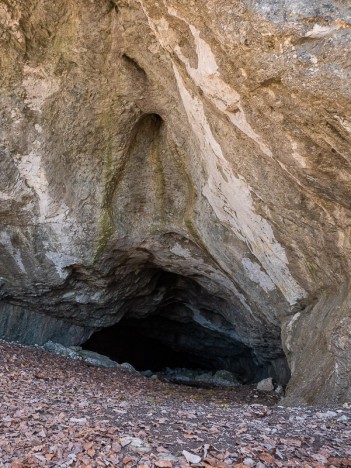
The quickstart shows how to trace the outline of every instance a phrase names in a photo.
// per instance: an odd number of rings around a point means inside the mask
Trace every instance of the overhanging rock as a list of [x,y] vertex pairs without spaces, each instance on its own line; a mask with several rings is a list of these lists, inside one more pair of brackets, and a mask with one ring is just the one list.
[[[286,352],[292,374],[288,392],[292,402],[338,402],[348,399],[351,379],[347,366],[350,355],[348,296],[344,286],[350,281],[350,142],[351,138],[350,71],[350,6],[343,2],[253,0],[200,2],[137,0],[74,0],[20,0],[0,4],[0,290],[1,336],[26,342],[42,340],[44,336],[68,344],[83,343],[92,332],[117,324],[121,319],[140,320],[162,315],[175,322],[191,323],[249,351],[255,366],[273,369],[276,375],[288,372],[281,366]],[[313,354],[319,364],[312,373],[308,360]]]

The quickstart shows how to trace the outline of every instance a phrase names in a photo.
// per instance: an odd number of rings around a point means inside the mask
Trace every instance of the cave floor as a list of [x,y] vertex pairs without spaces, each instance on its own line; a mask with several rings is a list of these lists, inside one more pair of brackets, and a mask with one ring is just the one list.
[[300,467],[351,466],[351,406],[327,408],[285,408],[278,405],[276,396],[257,392],[253,386],[236,387],[231,390],[209,390],[169,384],[151,380],[126,370],[99,368],[50,354],[38,348],[26,347],[0,342],[0,466],[13,468],[36,467],[155,467],[235,467],[296,466]]

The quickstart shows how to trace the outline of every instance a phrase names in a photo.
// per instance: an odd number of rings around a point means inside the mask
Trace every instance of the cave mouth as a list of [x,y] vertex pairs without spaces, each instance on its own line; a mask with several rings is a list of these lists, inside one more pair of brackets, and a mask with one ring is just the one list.
[[184,368],[207,372],[213,372],[224,370],[231,372],[240,383],[247,384],[256,382],[270,375],[270,366],[258,365],[250,348],[228,336],[215,330],[206,328],[191,320],[180,322],[165,317],[161,315],[151,315],[144,318],[124,318],[116,324],[96,332],[82,345],[84,349],[96,352],[107,356],[118,363],[128,362],[138,371],[151,371],[155,373],[161,373],[168,369]]
[[84,349],[94,351],[107,356],[113,360],[120,363],[127,362],[133,365],[136,370],[143,371],[161,372],[166,368],[189,368],[196,367],[205,370],[211,370],[210,366],[201,364],[196,358],[189,353],[175,350],[170,346],[155,338],[148,336],[147,329],[149,325],[147,319],[139,320],[123,320],[115,325],[102,330],[93,334],[89,340],[83,346]]

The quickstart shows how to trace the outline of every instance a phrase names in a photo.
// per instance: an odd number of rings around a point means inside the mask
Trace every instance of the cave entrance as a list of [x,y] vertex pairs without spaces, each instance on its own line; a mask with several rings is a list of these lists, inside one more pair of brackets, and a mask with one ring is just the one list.
[[214,330],[208,329],[191,320],[186,320],[182,322],[171,320],[161,315],[152,315],[142,319],[135,319],[125,318],[115,325],[94,333],[88,341],[83,345],[84,349],[97,352],[107,356],[119,363],[128,362],[139,371],[151,371],[155,373],[163,372],[167,369],[184,368],[207,372],[230,371],[240,383],[252,383],[268,376],[267,368],[256,363],[253,357],[251,349],[227,336]]
[[150,336],[148,328],[150,325],[148,319],[142,320],[123,320],[119,323],[95,333],[83,346],[83,348],[100,353],[109,357],[113,360],[120,363],[127,362],[133,365],[136,370],[143,371],[161,372],[166,368],[186,368],[197,367],[206,370],[211,370],[209,366],[203,365],[195,357],[188,353],[175,350],[170,346],[160,340]]
[[251,384],[272,376],[277,383],[285,385],[289,379],[290,373],[283,350],[277,348],[279,341],[262,340],[265,349],[252,347],[243,342],[236,326],[225,318],[226,302],[218,296],[211,295],[200,285],[192,279],[165,271],[148,269],[151,279],[147,286],[154,293],[142,296],[126,309],[126,314],[119,322],[94,333],[83,346],[84,349],[96,352],[107,356],[119,363],[127,362],[140,372],[147,371],[157,374],[180,368],[215,374],[219,371],[229,372],[240,384]]

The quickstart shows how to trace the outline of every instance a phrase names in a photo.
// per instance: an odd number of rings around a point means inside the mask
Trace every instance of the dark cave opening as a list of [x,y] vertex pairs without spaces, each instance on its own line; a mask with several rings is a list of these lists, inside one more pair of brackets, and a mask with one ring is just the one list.
[[[173,368],[182,367],[199,367],[199,362],[186,352],[176,351],[166,344],[159,340],[146,335],[145,332],[145,320],[122,320],[120,323],[97,332],[83,345],[83,348],[103,354],[120,363],[127,362],[131,364],[139,371],[143,371],[150,370],[157,373],[167,367]],[[210,370],[209,367],[201,366],[203,370]],[[135,326],[138,322],[139,327]]]
[[83,345],[84,349],[97,352],[107,356],[119,363],[128,362],[138,371],[144,371],[149,370],[155,373],[163,371],[167,368],[184,368],[215,372],[219,370],[225,370],[234,374],[240,383],[254,383],[269,375],[269,368],[256,363],[251,349],[244,345],[216,331],[207,329],[192,321],[180,322],[166,318],[161,315],[152,315],[141,319],[124,318],[118,323],[94,333],[88,341]]
[[[179,368],[214,373],[221,371],[230,372],[239,383],[246,384],[254,383],[271,376],[277,384],[286,385],[290,377],[290,371],[283,351],[279,346],[279,339],[264,338],[260,341],[250,340],[250,328],[244,338],[240,334],[242,328],[227,320],[228,303],[218,295],[211,294],[192,278],[154,268],[144,269],[143,273],[148,280],[144,284],[144,290],[127,305],[124,316],[119,322],[95,332],[82,346],[86,349],[107,356],[120,364],[126,362],[130,364],[139,372],[148,371],[161,374],[166,370]],[[258,346],[249,346],[250,341]]]

